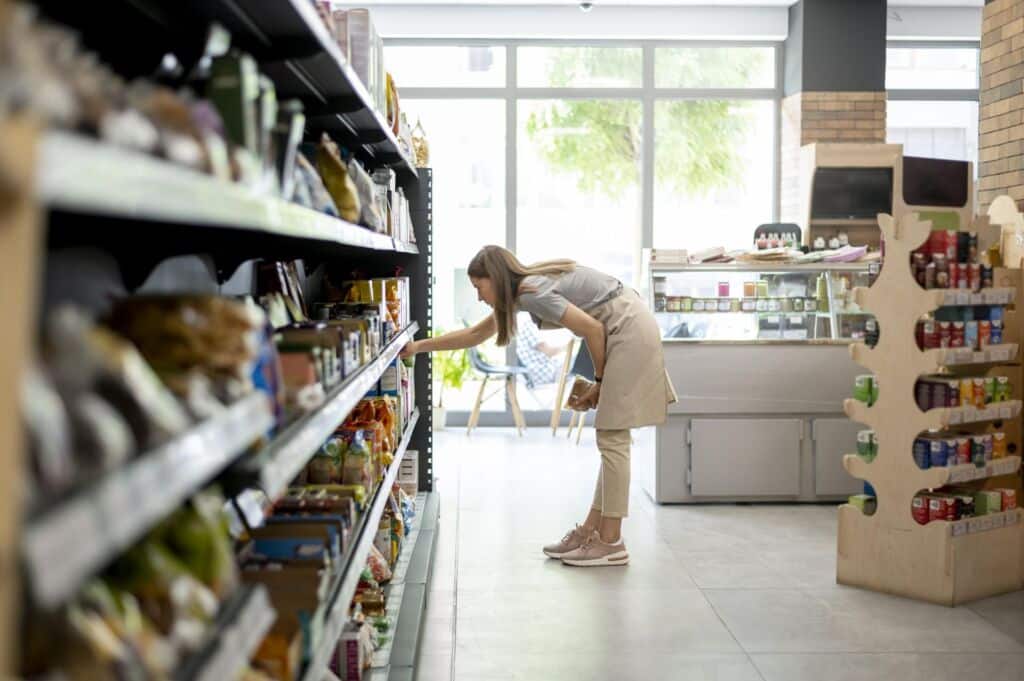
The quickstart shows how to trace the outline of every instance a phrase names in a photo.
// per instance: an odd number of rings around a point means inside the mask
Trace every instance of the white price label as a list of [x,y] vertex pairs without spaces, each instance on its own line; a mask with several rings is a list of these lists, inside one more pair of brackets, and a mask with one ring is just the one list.
[[966,522],[956,522],[951,524],[951,528],[952,536],[959,536],[964,535],[968,533],[968,526]]
[[1013,413],[1013,409],[1009,406],[1005,406],[998,409],[999,417],[1003,419],[1008,419],[1012,418]]

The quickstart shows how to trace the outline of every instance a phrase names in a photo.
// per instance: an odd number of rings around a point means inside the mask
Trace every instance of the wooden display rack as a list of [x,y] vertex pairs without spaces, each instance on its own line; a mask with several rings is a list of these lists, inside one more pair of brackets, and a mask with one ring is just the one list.
[[[934,373],[941,367],[942,353],[918,351],[914,341],[915,323],[940,305],[939,292],[920,289],[909,269],[910,253],[927,240],[932,224],[919,219],[916,213],[907,213],[898,221],[886,214],[877,217],[885,238],[887,263],[872,288],[854,290],[855,301],[878,318],[880,338],[874,349],[859,343],[850,347],[853,358],[880,378],[879,398],[873,407],[848,399],[844,409],[849,417],[874,429],[878,440],[878,456],[870,462],[849,454],[843,463],[852,476],[869,481],[876,491],[877,511],[869,516],[850,504],[839,509],[837,582],[950,606],[1024,588],[1024,533],[1020,510],[954,522],[934,522],[921,526],[912,517],[912,499],[918,492],[947,485],[956,469],[942,468],[919,469],[912,455],[914,439],[926,430],[967,423],[986,416],[1014,422],[1019,418],[1021,402],[1001,403],[995,411],[980,414],[942,408],[923,413],[915,404],[914,385],[920,376]],[[970,230],[991,232],[985,220],[978,220]],[[1016,470],[1021,463],[1018,456],[1008,467]],[[988,428],[985,422],[967,428]]]

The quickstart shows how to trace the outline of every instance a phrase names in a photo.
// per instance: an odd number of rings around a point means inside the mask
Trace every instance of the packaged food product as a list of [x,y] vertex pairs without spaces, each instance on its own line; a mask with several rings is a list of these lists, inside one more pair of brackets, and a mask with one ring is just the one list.
[[1005,458],[1008,453],[1006,435],[1004,432],[996,432],[992,434],[993,440],[993,452],[992,457],[995,459]]
[[924,525],[928,523],[930,518],[929,503],[929,499],[924,495],[916,495],[912,501],[912,513],[913,517],[918,524]]
[[913,447],[913,456],[915,461],[919,468],[926,469],[930,468],[930,443],[927,439],[919,437],[915,439]]
[[351,178],[347,167],[341,158],[340,150],[327,133],[323,133],[317,149],[316,159],[317,169],[342,218],[350,223],[358,223],[361,212],[361,204],[356,187]]

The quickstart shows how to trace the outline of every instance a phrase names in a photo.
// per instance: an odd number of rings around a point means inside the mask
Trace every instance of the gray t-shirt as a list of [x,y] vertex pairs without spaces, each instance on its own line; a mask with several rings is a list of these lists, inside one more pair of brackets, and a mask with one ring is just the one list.
[[583,266],[577,265],[574,270],[559,276],[533,275],[523,279],[523,289],[532,289],[521,294],[518,299],[518,306],[520,310],[528,312],[540,329],[562,328],[560,322],[569,302],[584,311],[588,311],[613,298],[621,291],[622,285],[620,281],[599,271]]

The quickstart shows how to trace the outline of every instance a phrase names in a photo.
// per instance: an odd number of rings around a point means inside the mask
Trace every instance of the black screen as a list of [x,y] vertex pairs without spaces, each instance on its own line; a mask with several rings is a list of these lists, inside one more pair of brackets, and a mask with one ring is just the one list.
[[879,213],[892,213],[892,201],[893,172],[891,168],[818,168],[815,172],[812,200],[812,219],[872,219]]
[[967,204],[969,185],[969,164],[966,162],[904,156],[903,162],[903,190],[904,202],[911,206],[925,206],[962,207]]

